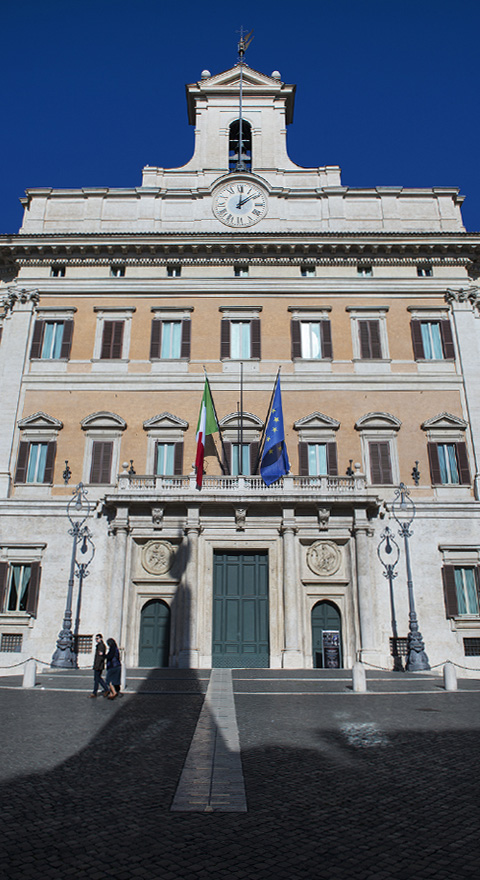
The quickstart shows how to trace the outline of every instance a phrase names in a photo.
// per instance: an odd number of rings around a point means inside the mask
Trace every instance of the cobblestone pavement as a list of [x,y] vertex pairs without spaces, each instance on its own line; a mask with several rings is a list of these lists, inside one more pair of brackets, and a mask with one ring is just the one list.
[[188,880],[358,880],[451,880],[476,877],[479,863],[480,681],[459,681],[459,692],[445,693],[438,677],[369,674],[369,694],[352,694],[347,672],[240,670],[232,672],[248,812],[174,812],[170,810],[203,704],[210,673],[181,670],[156,670],[146,675],[137,670],[129,680],[129,695],[114,701],[87,698],[92,683],[90,674],[52,672],[40,676],[35,690],[21,690],[18,678],[0,679],[1,740],[0,745],[0,869],[5,880],[105,880]]

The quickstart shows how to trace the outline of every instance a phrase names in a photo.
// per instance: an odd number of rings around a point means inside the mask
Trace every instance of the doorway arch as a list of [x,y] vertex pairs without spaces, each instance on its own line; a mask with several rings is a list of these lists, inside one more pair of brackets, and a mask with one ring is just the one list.
[[162,600],[154,599],[146,603],[143,607],[141,613],[139,641],[139,667],[168,667],[169,663],[170,632],[171,614],[169,605]]
[[336,604],[327,600],[323,600],[316,603],[312,609],[311,615],[312,637],[313,668],[343,668],[342,630],[340,610]]

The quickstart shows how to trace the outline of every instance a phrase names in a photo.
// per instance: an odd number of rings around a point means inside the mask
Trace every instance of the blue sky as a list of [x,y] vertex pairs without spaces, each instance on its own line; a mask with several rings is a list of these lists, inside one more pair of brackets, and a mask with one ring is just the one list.
[[144,164],[175,168],[191,158],[194,129],[187,122],[184,83],[196,81],[205,67],[215,74],[234,65],[239,27],[254,28],[255,36],[246,58],[250,66],[268,74],[277,68],[285,81],[297,84],[295,115],[287,137],[291,159],[303,166],[341,165],[343,185],[458,186],[467,197],[462,215],[468,230],[480,230],[479,136],[480,132],[478,37],[480,30],[480,3],[476,0],[319,0],[260,0],[237,3],[215,0],[168,2],[157,0],[1,0],[0,15],[2,34],[0,69],[3,83],[0,194],[0,233],[16,232],[23,214],[18,199],[27,187],[139,186]]

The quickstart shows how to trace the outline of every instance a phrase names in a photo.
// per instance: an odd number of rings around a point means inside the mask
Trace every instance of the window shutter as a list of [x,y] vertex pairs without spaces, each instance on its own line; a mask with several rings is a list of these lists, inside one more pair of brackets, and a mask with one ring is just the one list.
[[222,319],[221,324],[221,339],[220,356],[221,360],[230,358],[230,320],[226,319]]
[[298,445],[299,467],[299,476],[308,476],[308,444],[305,442],[299,442]]
[[291,344],[292,360],[299,359],[302,357],[301,344],[301,322],[297,320],[291,320]]
[[362,359],[382,359],[380,339],[380,329],[378,320],[359,320],[360,351]]
[[34,325],[34,329],[31,348],[30,353],[30,358],[32,359],[41,357],[41,351],[44,333],[45,323],[43,320],[36,320]]
[[159,359],[161,350],[162,321],[157,319],[152,319],[151,331],[150,354],[150,359]]
[[333,476],[338,476],[337,447],[336,442],[330,442],[326,444],[327,466],[327,471],[328,475]]
[[455,359],[455,350],[450,322],[448,320],[440,321],[440,330],[441,334],[444,358],[447,359]]
[[223,447],[223,459],[225,467],[226,473],[227,475],[231,475],[231,469],[232,455],[231,442],[224,442]]
[[459,473],[460,485],[470,485],[470,474],[468,460],[466,442],[458,442],[456,445],[456,451]]
[[22,441],[19,445],[19,450],[18,454],[17,465],[14,483],[25,483],[27,471],[29,450],[29,442]]
[[329,359],[333,359],[333,351],[331,331],[331,324],[329,320],[322,320],[320,323],[321,332],[322,350],[322,358]]
[[427,446],[429,461],[431,480],[433,485],[441,484],[441,477],[437,443],[429,442]]
[[124,329],[124,321],[114,321],[114,325],[112,347],[112,359],[120,359],[122,356],[123,341]]
[[113,330],[114,322],[110,321],[105,321],[103,327],[102,341],[101,356],[100,354],[101,359],[107,359],[111,358],[111,349],[113,334]]
[[0,613],[4,610],[4,606],[6,589],[8,570],[8,564],[5,562],[0,562]]
[[74,324],[73,320],[68,320],[63,323],[63,334],[60,355],[61,359],[66,359],[70,358]]
[[386,440],[385,442],[370,442],[369,447],[370,461],[371,481],[373,485],[392,484],[392,474],[389,444]]
[[111,479],[111,467],[113,451],[113,442],[94,441],[92,445],[92,460],[90,478],[90,483],[95,484],[109,484]]
[[45,469],[43,481],[44,484],[53,484],[53,479],[54,465],[56,453],[56,447],[57,445],[56,441],[50,441],[47,446],[47,452],[45,465]]
[[181,352],[180,357],[183,359],[189,359],[191,350],[191,319],[183,319],[182,322]]
[[260,325],[261,323],[259,319],[252,320],[250,325],[251,335],[251,359],[261,359],[261,346]]
[[255,441],[250,444],[250,450],[249,448],[250,456],[250,474],[253,475],[257,474],[258,470],[258,463],[257,458],[258,460],[259,442]]
[[101,355],[101,359],[119,359],[122,355],[122,350],[124,327],[124,321],[105,321],[103,331]]
[[37,611],[39,590],[41,570],[40,562],[33,562],[31,565],[31,574],[26,607],[26,611],[33,617],[36,617]]
[[422,335],[421,330],[421,322],[418,320],[411,320],[411,331],[413,348],[414,358],[416,360],[425,359]]
[[179,476],[183,475],[183,442],[175,442],[174,449],[174,475]]
[[444,590],[444,596],[447,618],[452,618],[458,615],[458,606],[455,582],[455,569],[453,565],[445,565],[442,570],[442,574]]

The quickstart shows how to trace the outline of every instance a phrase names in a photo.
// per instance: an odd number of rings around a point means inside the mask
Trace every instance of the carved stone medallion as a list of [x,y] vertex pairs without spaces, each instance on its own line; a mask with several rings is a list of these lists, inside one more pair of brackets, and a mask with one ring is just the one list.
[[143,547],[142,554],[142,565],[145,570],[151,574],[158,575],[165,574],[171,567],[173,560],[174,551],[172,546],[169,542],[162,540],[151,540]]
[[331,576],[337,572],[341,563],[341,552],[335,543],[328,541],[317,541],[308,548],[307,555],[307,563],[312,572],[320,576]]

